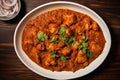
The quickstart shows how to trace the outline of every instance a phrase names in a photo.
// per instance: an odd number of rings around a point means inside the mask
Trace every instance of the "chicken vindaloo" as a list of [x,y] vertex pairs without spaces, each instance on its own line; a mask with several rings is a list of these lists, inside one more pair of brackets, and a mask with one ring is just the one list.
[[66,9],[56,9],[49,11],[39,15],[33,19],[30,20],[26,25],[23,31],[22,38],[22,47],[25,52],[30,58],[31,59],[40,66],[46,69],[53,71],[73,71],[73,72],[86,67],[87,66],[101,54],[106,42],[102,31],[97,23],[87,15],[72,10]]

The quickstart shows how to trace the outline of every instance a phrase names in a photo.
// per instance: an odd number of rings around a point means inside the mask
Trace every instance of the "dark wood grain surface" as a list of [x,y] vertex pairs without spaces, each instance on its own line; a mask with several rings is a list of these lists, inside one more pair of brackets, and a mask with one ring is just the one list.
[[[68,0],[66,1],[71,1],[79,3],[86,6],[90,8],[100,15],[105,21],[106,22],[111,33],[112,39],[112,44],[111,49],[107,58],[101,66],[91,73],[83,77],[75,79],[86,80],[120,80],[120,1],[118,0]],[[21,11],[18,16],[14,19],[9,21],[0,21],[0,80],[49,80],[49,79],[36,74],[23,65],[21,61],[18,58],[15,52],[13,44],[13,38],[15,29],[17,25],[23,16],[31,10],[36,7],[45,3],[53,1],[58,1],[56,0],[21,0],[22,4],[22,7]]]

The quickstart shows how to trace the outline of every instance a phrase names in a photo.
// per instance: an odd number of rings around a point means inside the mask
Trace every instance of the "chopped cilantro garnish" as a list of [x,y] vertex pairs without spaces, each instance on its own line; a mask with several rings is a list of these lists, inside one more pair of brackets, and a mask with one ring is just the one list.
[[62,42],[67,45],[73,45],[75,42],[75,38],[71,36],[66,35],[65,37],[62,37]]
[[61,26],[58,33],[60,36],[64,36],[66,31],[66,27]]
[[87,48],[86,47],[82,49],[82,51],[85,55],[87,52]]
[[83,50],[81,51],[89,57],[92,57],[92,51],[88,49],[88,45],[87,40],[88,42],[88,37],[84,36],[82,38],[82,43],[78,45],[78,50]]
[[61,56],[60,59],[61,62],[67,62],[67,60],[65,56]]
[[84,36],[82,38],[82,42],[86,42],[88,39],[88,37]]
[[48,38],[48,37],[45,33],[41,32],[38,32],[37,35],[37,40],[41,42]]
[[51,58],[55,58],[59,56],[55,53],[58,53],[55,51],[51,51],[51,55],[50,53],[51,57]]
[[57,37],[52,37],[50,41],[50,42],[57,43],[58,42]]
[[82,42],[82,46],[84,47],[88,47],[88,43],[84,42]]
[[83,48],[83,45],[79,44],[78,47],[79,50]]
[[92,56],[92,51],[91,50],[87,50],[87,54],[86,55],[91,58]]

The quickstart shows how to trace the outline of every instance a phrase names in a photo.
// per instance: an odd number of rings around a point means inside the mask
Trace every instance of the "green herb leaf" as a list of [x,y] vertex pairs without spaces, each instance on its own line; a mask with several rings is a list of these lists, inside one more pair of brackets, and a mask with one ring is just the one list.
[[79,44],[78,47],[78,48],[80,51],[83,47],[83,45]]
[[51,37],[53,38],[49,41],[52,42],[57,43],[58,42],[57,37]]
[[88,43],[82,42],[82,46],[85,48],[88,47]]
[[46,39],[49,37],[45,34],[43,35],[45,40]]
[[85,55],[87,51],[87,48],[83,48],[82,51]]
[[62,42],[67,45],[73,45],[75,42],[76,41],[74,37],[66,35],[64,36],[66,37],[62,37]]
[[58,53],[55,51],[51,51],[51,55],[50,53],[51,57],[51,58],[55,58],[59,56],[55,53]]
[[92,51],[91,50],[87,50],[86,56],[87,55],[90,59],[92,56]]
[[75,38],[71,36],[66,35],[66,27],[63,27],[61,26],[58,33],[61,37],[63,43],[67,45],[73,45],[75,41]]
[[88,38],[85,36],[83,36],[82,39],[82,43],[78,45],[78,49],[81,50],[82,50],[82,52],[90,58],[92,57],[92,51],[88,49],[88,42],[87,44]]
[[68,42],[69,45],[73,45],[75,42],[76,41],[74,37],[70,36]]
[[84,36],[82,38],[82,42],[86,42],[88,39],[88,37]]
[[48,36],[42,32],[38,32],[37,35],[37,40],[41,42],[48,38]]
[[65,56],[61,56],[60,59],[61,62],[67,62],[67,60]]
[[64,36],[66,31],[66,27],[63,27],[61,26],[58,33],[60,36]]

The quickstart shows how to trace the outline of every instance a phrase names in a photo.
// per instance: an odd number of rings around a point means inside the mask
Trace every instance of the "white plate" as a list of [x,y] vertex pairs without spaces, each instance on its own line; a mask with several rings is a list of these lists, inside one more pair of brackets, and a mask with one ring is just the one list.
[[[99,66],[100,66],[107,56],[109,52],[111,44],[111,38],[110,33],[107,26],[101,17],[95,13],[95,12],[88,8],[80,4],[75,3],[71,2],[63,1],[55,1],[57,2],[52,2],[41,5],[29,12],[19,23],[16,28],[14,35],[14,47],[17,55],[24,65],[28,67],[29,69],[38,74],[48,78],[55,79],[71,79],[83,76],[93,71]],[[53,72],[49,70],[47,70],[39,66],[30,59],[25,53],[22,49],[21,43],[22,33],[23,30],[26,23],[32,18],[38,15],[39,14],[40,14],[49,10],[55,9],[57,8],[66,8],[79,12],[83,13],[88,15],[98,23],[102,30],[105,38],[106,42],[104,49],[101,55],[90,64],[90,65],[83,69],[81,69],[73,73],[73,72],[66,71],[58,72]]]

